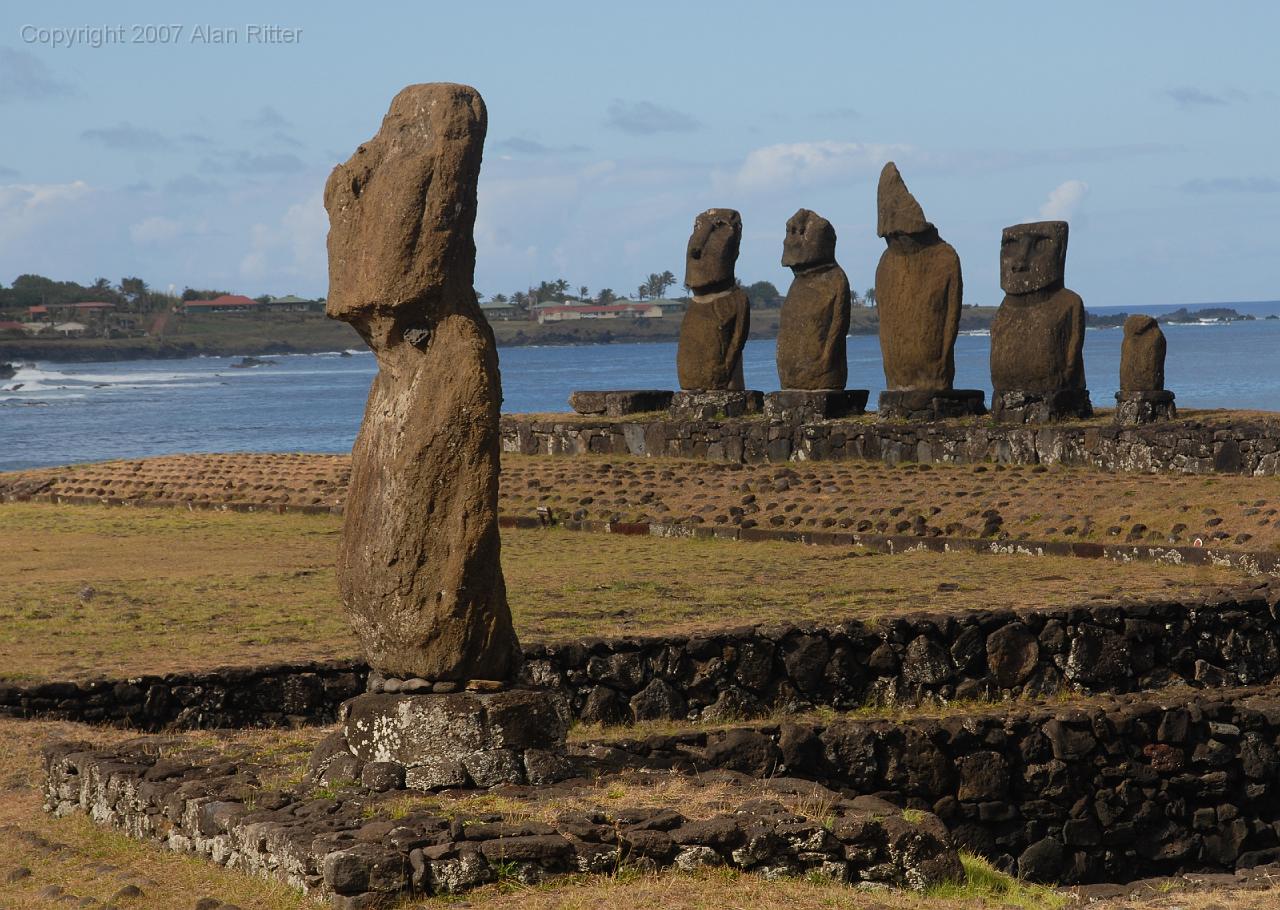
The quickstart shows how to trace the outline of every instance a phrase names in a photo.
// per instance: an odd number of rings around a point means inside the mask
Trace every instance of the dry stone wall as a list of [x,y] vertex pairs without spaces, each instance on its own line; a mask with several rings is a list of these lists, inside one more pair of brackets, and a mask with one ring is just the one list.
[[743,463],[855,459],[887,462],[1049,464],[1088,466],[1108,471],[1275,475],[1280,473],[1280,422],[1246,417],[1228,420],[1186,418],[1136,427],[1119,427],[1105,423],[1068,423],[1045,426],[999,425],[987,419],[928,422],[837,420],[797,424],[762,420],[684,421],[657,414],[616,420],[588,418],[560,419],[543,415],[505,415],[501,425],[503,451],[531,455],[571,455],[600,454],[707,459]]
[[326,895],[339,910],[387,907],[406,895],[448,895],[502,880],[532,885],[561,874],[611,874],[626,866],[650,870],[672,867],[688,871],[721,865],[770,876],[799,875],[920,890],[962,876],[959,858],[941,821],[928,814],[906,817],[891,804],[872,798],[849,798],[795,781],[829,809],[822,821],[809,818],[766,796],[743,801],[735,811],[694,819],[667,808],[618,808],[608,811],[564,811],[551,822],[511,822],[498,815],[442,816],[423,808],[391,815],[378,811],[375,792],[354,783],[321,793],[264,789],[262,769],[240,762],[165,757],[144,742],[109,751],[66,742],[45,750],[46,809],[59,816],[79,811],[139,839],[158,840],[175,850],[205,855],[216,862],[284,882],[305,892]]
[[[1139,603],[1042,611],[985,611],[898,617],[876,622],[748,627],[695,635],[600,639],[525,646],[521,684],[557,691],[580,722],[612,724],[651,719],[690,719],[719,722],[780,710],[1015,697],[1041,697],[1063,692],[1122,693],[1182,683],[1205,688],[1270,683],[1280,674],[1280,589],[1266,586],[1194,602]],[[143,730],[278,725],[334,721],[340,703],[367,690],[368,667],[356,662],[331,662],[81,683],[0,686],[0,713],[126,724]],[[386,679],[374,674],[373,688],[386,688]]]
[[956,713],[939,719],[803,722],[618,741],[593,751],[602,764],[695,770],[723,769],[806,778],[833,788],[873,795],[903,807],[932,811],[945,822],[958,846],[994,859],[999,867],[1033,881],[1072,883],[1127,880],[1191,870],[1222,871],[1280,862],[1280,698],[1274,689],[1199,697],[1143,695],[1101,699],[1097,704],[1018,710],[989,715]]

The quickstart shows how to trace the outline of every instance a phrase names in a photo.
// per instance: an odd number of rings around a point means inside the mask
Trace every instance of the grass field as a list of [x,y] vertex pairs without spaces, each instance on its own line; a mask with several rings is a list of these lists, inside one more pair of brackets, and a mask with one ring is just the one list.
[[[201,512],[16,503],[0,505],[0,674],[22,680],[129,674],[310,657],[352,656],[351,639],[335,597],[332,562],[341,519],[331,515]],[[518,628],[526,640],[690,629],[761,622],[881,617],[895,612],[1005,606],[1041,607],[1225,585],[1239,579],[1227,570],[1062,559],[916,554],[892,557],[792,544],[672,540],[551,531],[514,531],[504,534],[504,564]],[[55,820],[41,812],[39,745],[57,738],[105,744],[133,737],[130,731],[57,722],[0,719],[0,909],[33,910],[58,902],[88,906],[84,899],[142,910],[188,908],[207,895],[249,910],[317,910],[326,905],[275,884],[96,827],[84,815]],[[923,896],[853,889],[804,879],[775,881],[727,872],[570,878],[534,888],[503,882],[457,899],[407,902],[404,907],[468,906],[477,910],[612,910],[619,907],[662,907],[666,910],[809,910],[907,910],[1058,910],[1068,898],[1000,876],[976,858],[966,858],[967,882]],[[572,799],[582,803],[677,804],[690,812],[722,810],[733,797],[675,778],[654,778],[586,788]],[[276,757],[283,785],[297,781],[302,759],[322,729],[192,733],[192,743]],[[1106,910],[1211,910],[1215,905],[1250,910],[1275,906],[1280,890],[1258,892],[1157,892],[1147,898],[1090,904]],[[480,795],[441,809],[507,812],[534,817],[555,807],[505,804],[500,795]],[[130,885],[138,894],[114,897]],[[575,740],[598,732],[580,728]]]
[[[796,530],[847,530],[868,533],[1146,544],[1191,544],[1257,551],[1280,550],[1280,478],[1262,476],[1111,473],[1058,466],[945,465],[889,464],[856,461],[745,465],[689,460],[606,457],[529,457],[504,454],[499,507],[503,514],[533,516],[541,507],[563,518],[697,523],[709,526]],[[178,455],[0,474],[0,493],[37,489],[46,494],[146,502],[277,504],[334,507],[343,503],[350,467],[349,457],[333,455],[237,453]]]
[[[205,512],[13,503],[0,505],[0,551],[6,556],[0,577],[0,678],[22,681],[128,675],[300,659],[356,656],[337,597],[332,565],[341,519],[328,515]],[[1078,559],[915,553],[894,556],[870,555],[835,547],[601,535],[551,530],[505,532],[502,556],[515,623],[525,641],[562,640],[582,636],[672,632],[776,622],[870,619],[903,612],[1004,607],[1035,608],[1160,594],[1234,583],[1241,577],[1224,568],[1109,563]]]

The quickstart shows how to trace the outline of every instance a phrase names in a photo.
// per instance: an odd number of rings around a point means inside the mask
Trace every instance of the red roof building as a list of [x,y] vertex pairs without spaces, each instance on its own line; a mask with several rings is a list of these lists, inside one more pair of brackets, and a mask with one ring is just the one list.
[[628,316],[647,318],[660,318],[663,314],[661,307],[650,303],[620,303],[604,305],[571,305],[545,306],[538,309],[537,319],[540,324],[545,322],[578,319],[618,318]]
[[185,301],[182,306],[185,312],[207,312],[211,313],[224,312],[248,312],[258,310],[261,306],[259,302],[242,295],[223,295],[212,300],[197,300]]

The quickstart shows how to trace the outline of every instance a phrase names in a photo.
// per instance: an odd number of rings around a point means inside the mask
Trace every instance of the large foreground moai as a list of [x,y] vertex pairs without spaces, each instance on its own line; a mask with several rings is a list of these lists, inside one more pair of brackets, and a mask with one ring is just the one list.
[[479,308],[474,288],[476,192],[488,114],[476,90],[452,83],[408,86],[395,97],[377,135],[331,173],[323,199],[331,220],[328,241],[330,284],[326,315],[349,322],[371,347],[379,363],[355,446],[337,572],[343,602],[372,668],[387,675],[441,681],[509,678],[518,654],[499,558],[498,496],[500,380],[494,335]]
[[935,226],[926,220],[922,208],[906,186],[894,162],[885,164],[878,183],[878,234],[888,245],[877,266],[875,283],[880,343],[887,390],[880,398],[880,416],[934,418],[984,412],[981,390],[954,390],[954,347],[962,311],[963,284],[960,260],[953,247],[941,239]]
[[1124,425],[1133,425],[1177,417],[1173,393],[1165,389],[1165,363],[1167,343],[1159,324],[1154,318],[1144,315],[1128,316],[1124,324],[1120,366],[1120,389],[1116,395],[1115,422]]
[[677,376],[683,393],[676,394],[672,407],[674,411],[692,416],[706,412],[705,416],[720,412],[726,407],[740,412],[749,396],[745,394],[730,395],[725,393],[743,393],[745,387],[742,362],[742,353],[750,328],[750,307],[745,291],[737,284],[734,271],[741,240],[742,226],[740,214],[734,209],[712,208],[698,215],[687,247],[685,285],[691,290],[692,300],[683,317],[677,351]]
[[996,419],[1018,422],[1041,422],[1093,414],[1085,381],[1083,354],[1085,319],[1082,299],[1063,285],[1069,226],[1061,220],[1014,225],[1004,229],[1000,254],[1001,287],[1007,292],[991,325],[991,372],[994,389],[993,412]]
[[494,336],[479,309],[473,287],[476,192],[488,115],[478,92],[461,84],[412,85],[396,95],[377,135],[334,171],[325,188],[325,205],[330,217],[328,315],[351,323],[372,349],[379,364],[355,446],[337,569],[342,599],[372,668],[368,692],[342,703],[339,726],[312,754],[310,775],[319,780],[363,779],[380,788],[403,785],[423,789],[550,781],[570,773],[562,749],[568,723],[553,694],[514,686],[519,657],[500,565],[498,515],[500,377]]

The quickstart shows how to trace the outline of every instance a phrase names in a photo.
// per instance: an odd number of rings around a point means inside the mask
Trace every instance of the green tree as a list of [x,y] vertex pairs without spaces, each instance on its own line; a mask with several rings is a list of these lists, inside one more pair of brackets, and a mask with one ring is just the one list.
[[871,287],[866,290],[863,296],[866,305],[872,307],[876,306],[876,295],[875,288]]
[[640,298],[659,298],[663,297],[667,289],[676,283],[676,278],[670,270],[659,273],[651,273],[640,287],[638,291]]
[[782,298],[776,286],[768,281],[758,281],[744,287],[751,306],[755,308],[778,308],[781,304]]
[[617,300],[617,296],[611,288],[602,288],[598,293],[595,300],[601,305],[607,305]]
[[181,296],[182,301],[201,300],[210,300],[222,296],[227,296],[232,293],[224,290],[206,289],[198,289],[186,287]]
[[147,283],[139,277],[125,277],[120,280],[118,288],[120,294],[131,307],[137,310],[144,310],[150,307],[150,293]]

